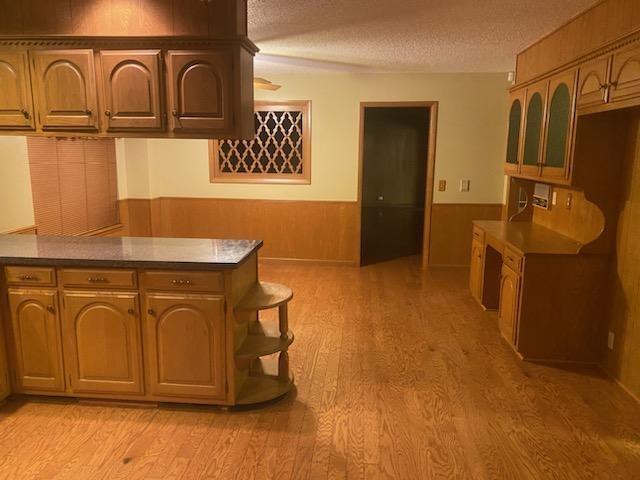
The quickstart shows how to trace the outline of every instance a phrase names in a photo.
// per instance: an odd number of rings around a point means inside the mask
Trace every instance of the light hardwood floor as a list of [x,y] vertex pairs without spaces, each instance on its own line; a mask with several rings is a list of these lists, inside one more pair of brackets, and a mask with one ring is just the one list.
[[498,333],[495,317],[481,312],[467,290],[467,270],[445,269],[421,273],[418,258],[363,268],[262,265],[261,279],[289,284],[296,294],[290,308],[290,324],[297,337],[290,350],[292,368],[296,375],[297,392],[262,409],[227,412],[203,408],[137,408],[14,400],[0,407],[0,479],[187,479],[304,478],[485,479],[640,479],[640,406],[610,381],[592,369],[553,368],[519,361]]

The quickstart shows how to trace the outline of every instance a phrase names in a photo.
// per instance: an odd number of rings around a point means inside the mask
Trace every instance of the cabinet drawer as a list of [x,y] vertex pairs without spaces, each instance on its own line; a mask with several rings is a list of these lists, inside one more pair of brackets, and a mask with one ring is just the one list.
[[192,272],[170,271],[146,271],[141,274],[141,282],[144,288],[151,290],[179,290],[184,291],[219,292],[224,291],[224,285],[223,274],[220,272]]
[[473,238],[482,242],[484,241],[485,237],[485,231],[480,228],[474,225],[473,230]]
[[6,267],[5,270],[7,284],[12,285],[28,285],[51,286],[55,286],[56,282],[55,273],[53,268],[32,267],[16,267]]
[[94,288],[98,287],[119,288],[136,288],[136,274],[134,270],[106,270],[84,269],[64,269],[60,271],[60,281],[63,286],[68,287],[89,287]]
[[522,272],[523,260],[522,256],[509,248],[505,248],[503,256],[503,263],[509,267],[514,271],[518,273]]

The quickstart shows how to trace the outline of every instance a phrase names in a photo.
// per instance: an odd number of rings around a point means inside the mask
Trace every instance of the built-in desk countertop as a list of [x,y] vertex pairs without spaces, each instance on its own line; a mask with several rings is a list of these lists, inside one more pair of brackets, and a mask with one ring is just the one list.
[[523,255],[539,254],[548,255],[574,255],[579,253],[583,245],[576,241],[542,226],[529,222],[515,222],[497,221],[477,220],[472,223],[485,232],[487,243],[494,247],[505,244]]

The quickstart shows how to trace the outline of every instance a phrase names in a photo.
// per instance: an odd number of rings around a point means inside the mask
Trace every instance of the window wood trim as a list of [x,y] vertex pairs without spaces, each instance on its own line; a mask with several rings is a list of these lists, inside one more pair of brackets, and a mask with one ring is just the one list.
[[256,101],[253,106],[256,112],[261,110],[278,112],[287,111],[302,111],[302,174],[274,174],[252,173],[236,173],[222,172],[220,168],[218,145],[220,140],[209,140],[209,167],[211,183],[236,183],[253,184],[257,183],[276,184],[311,184],[311,100],[301,101]]

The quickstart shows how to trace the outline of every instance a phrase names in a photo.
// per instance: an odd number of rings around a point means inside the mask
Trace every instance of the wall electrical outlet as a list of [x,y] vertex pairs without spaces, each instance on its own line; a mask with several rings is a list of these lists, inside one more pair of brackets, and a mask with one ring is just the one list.
[[608,349],[613,350],[614,346],[615,336],[614,332],[610,331],[609,331],[608,335],[608,339],[607,343]]
[[460,179],[460,192],[469,192],[470,190],[470,180],[466,179],[462,179],[461,181]]
[[552,206],[555,206],[557,203],[557,192],[555,191],[553,191],[552,196]]
[[438,186],[438,191],[442,192],[446,191],[446,184],[447,184],[446,180],[440,180]]
[[566,204],[566,209],[568,209],[568,210],[572,208],[572,203],[573,197],[572,193],[567,193]]

